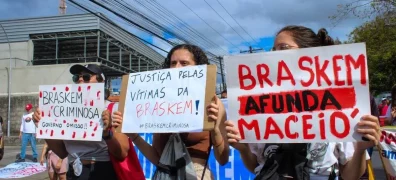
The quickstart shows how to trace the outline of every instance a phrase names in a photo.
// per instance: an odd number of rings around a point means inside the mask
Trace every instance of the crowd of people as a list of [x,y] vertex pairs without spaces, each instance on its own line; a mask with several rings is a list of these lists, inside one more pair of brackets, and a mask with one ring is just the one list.
[[[218,164],[223,165],[228,162],[230,147],[234,148],[240,152],[241,158],[246,168],[256,175],[256,179],[265,180],[279,179],[316,180],[335,180],[339,179],[352,180],[358,179],[366,172],[367,160],[371,158],[367,150],[379,144],[380,132],[378,115],[372,114],[372,112],[365,112],[356,128],[356,132],[360,133],[368,141],[350,142],[300,143],[287,144],[289,143],[271,144],[264,143],[256,144],[240,143],[241,137],[240,132],[233,122],[226,118],[225,107],[217,96],[213,95],[213,102],[206,107],[208,119],[214,122],[214,129],[210,131],[187,133],[180,133],[180,139],[184,144],[192,161],[197,179],[211,180],[215,179],[207,163],[212,148]],[[91,179],[120,179],[113,165],[112,160],[123,161],[130,151],[130,140],[142,152],[144,156],[160,170],[166,171],[159,161],[166,145],[172,133],[154,133],[152,145],[147,142],[136,133],[126,134],[114,130],[124,121],[122,112],[118,111],[118,103],[111,105],[113,110],[109,110],[110,102],[106,101],[107,110],[102,112],[103,132],[103,138],[100,142],[60,140],[47,139],[46,144],[41,154],[40,163],[46,162],[49,169],[50,179],[86,180]],[[320,29],[316,34],[312,29],[301,26],[285,26],[276,35],[273,50],[274,51],[334,45],[334,42],[325,29]],[[189,44],[182,44],[172,48],[164,61],[163,68],[178,68],[188,66],[209,64],[209,60],[202,49],[197,46]],[[78,84],[85,83],[96,83],[105,82],[105,76],[101,68],[93,63],[88,65],[73,65],[70,69],[73,81]],[[29,129],[24,127],[32,121],[36,126],[41,119],[41,112],[38,107],[30,116],[34,121],[23,120],[24,128],[21,127],[22,145],[27,144],[31,137]],[[392,111],[386,109],[392,118],[396,113],[395,107]],[[25,154],[21,153],[18,163],[24,161]],[[221,92],[221,98],[227,98],[227,91]],[[380,111],[382,113],[387,105],[383,104]],[[38,158],[34,147],[34,158]],[[25,109],[30,113],[31,107]],[[24,145],[20,151],[25,152]],[[378,107],[372,103],[372,107]]]

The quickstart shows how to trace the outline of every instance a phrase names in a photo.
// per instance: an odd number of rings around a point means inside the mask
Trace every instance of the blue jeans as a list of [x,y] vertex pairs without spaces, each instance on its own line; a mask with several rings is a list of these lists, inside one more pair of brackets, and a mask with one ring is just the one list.
[[22,141],[20,157],[21,159],[25,159],[26,151],[26,147],[29,141],[32,148],[33,154],[33,158],[37,158],[36,143],[36,141],[35,134],[31,133],[22,133]]

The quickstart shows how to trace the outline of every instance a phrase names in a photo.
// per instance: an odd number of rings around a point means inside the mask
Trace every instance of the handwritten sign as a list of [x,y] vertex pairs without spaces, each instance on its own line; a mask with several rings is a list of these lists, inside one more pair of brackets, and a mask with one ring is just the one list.
[[[206,118],[206,106],[210,101],[210,95],[215,95],[215,79],[210,81],[212,83],[207,83],[208,77],[214,78],[208,75],[209,66],[211,74],[215,74],[215,68],[212,66],[201,65],[199,66],[193,66],[136,73],[133,73],[123,77],[120,105],[121,109],[123,105],[124,119],[122,127],[122,132],[127,133],[132,133],[137,132],[141,133],[152,132],[198,132],[204,130],[204,122]],[[213,88],[213,93],[208,93],[207,88]]]
[[38,125],[38,129],[37,138],[50,139],[75,140],[96,141],[100,141],[102,138],[103,125],[100,120],[104,107],[105,102],[104,97],[104,83],[93,83],[91,84],[77,84],[55,85],[43,85],[39,87],[40,94],[39,95],[39,106],[42,113],[42,118]]
[[382,162],[386,173],[387,173],[388,179],[396,179],[396,134],[395,129],[391,129],[387,130],[383,129],[385,130],[382,130],[382,134],[380,139],[379,148]]
[[233,120],[239,129],[244,142],[286,143],[295,142],[347,142],[361,140],[361,136],[353,130],[363,115],[370,114],[370,107],[367,64],[365,43],[355,44],[310,48],[245,55],[229,56],[224,58],[227,75],[229,114],[229,118]]

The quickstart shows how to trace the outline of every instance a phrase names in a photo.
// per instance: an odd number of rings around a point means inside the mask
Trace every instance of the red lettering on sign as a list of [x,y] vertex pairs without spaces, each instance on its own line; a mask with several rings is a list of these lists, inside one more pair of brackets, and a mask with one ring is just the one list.
[[345,58],[347,70],[347,81],[348,85],[352,85],[352,71],[351,64],[355,70],[356,69],[360,68],[360,77],[362,86],[367,84],[366,70],[367,72],[366,61],[366,56],[365,58],[364,54],[360,54],[357,60],[356,60],[350,55],[346,55]]
[[192,110],[193,108],[192,103],[193,105],[192,100],[187,100],[189,101],[175,102],[176,103],[156,102],[153,107],[150,103],[144,103],[144,109],[142,104],[138,104],[136,107],[136,115],[138,118],[142,116],[148,116],[146,115],[155,116],[171,115],[176,114],[185,114],[187,113],[192,114]]
[[[268,78],[270,71],[267,65],[265,64],[259,64],[259,66],[258,64],[256,68],[257,72],[257,75],[260,86],[262,89],[264,86],[264,82],[268,84],[269,86],[273,86],[273,84],[269,78],[268,80]],[[263,68],[265,72],[264,73],[262,72]]]
[[309,74],[309,80],[305,81],[301,80],[301,83],[303,87],[308,87],[313,83],[315,78],[314,77],[315,75],[312,69],[308,67],[303,66],[303,64],[305,61],[309,63],[311,66],[313,63],[313,62],[312,58],[311,58],[307,56],[304,56],[300,57],[298,64],[299,64],[299,68],[304,71],[307,71]]
[[335,55],[332,60],[333,62],[333,68],[334,78],[335,76],[334,81],[335,85],[340,86],[341,86],[345,85],[345,81],[343,80],[342,82],[339,78],[339,71],[341,71],[341,67],[338,65],[337,60],[343,60],[343,56],[341,55]]
[[266,127],[264,135],[264,139],[268,139],[270,135],[275,134],[273,135],[278,135],[281,140],[282,138],[283,140],[284,136],[281,129],[280,128],[277,124],[272,117],[270,117],[266,120],[266,124],[265,128]]
[[308,120],[312,120],[312,115],[304,115],[302,116],[303,130],[303,135],[304,139],[313,139],[315,138],[315,134],[309,134],[308,130],[312,129],[312,124],[308,123]]
[[259,125],[257,120],[252,120],[251,123],[247,123],[242,117],[238,122],[238,128],[240,132],[241,138],[244,139],[245,139],[244,129],[250,130],[254,129],[255,135],[256,135],[256,139],[258,140],[262,139],[260,137],[260,132]]
[[[278,62],[278,67],[277,84],[279,86],[281,86],[281,82],[285,80],[289,80],[294,87],[295,83],[296,85],[295,80],[291,72],[286,63],[282,60],[283,61]],[[283,75],[284,71],[286,74],[287,75]]]
[[[251,71],[249,67],[250,66],[244,65],[239,65],[238,68],[238,73],[239,79],[240,89],[246,90],[250,90],[254,88],[256,86],[256,82],[255,78],[251,75]],[[249,85],[245,85],[244,80],[250,80],[251,84]],[[247,74],[243,74],[243,71],[244,69],[247,70]]]
[[[330,130],[333,135],[340,139],[347,137],[350,132],[350,125],[349,118],[342,112],[333,112],[330,117]],[[336,126],[336,121],[337,119],[342,120],[343,123],[344,124],[337,127],[343,127],[344,129],[344,131],[340,132],[337,131]]]
[[[269,117],[265,119],[260,120],[266,124],[262,124],[263,129],[260,128],[259,120],[255,119],[248,121],[243,118],[239,119],[237,123],[240,134],[242,139],[246,139],[246,133],[252,131],[257,140],[269,140],[273,134],[272,138],[285,139],[285,137],[290,140],[299,138],[299,133],[297,132],[302,132],[302,139],[306,140],[310,140],[317,139],[316,134],[310,131],[313,127],[313,118],[312,114],[305,114],[300,116],[296,115],[290,115],[282,122],[279,118],[275,121],[273,117],[269,116]],[[350,122],[347,116],[342,112],[337,111],[331,114],[328,122],[324,121],[324,115],[319,114],[319,133],[320,139],[326,139],[326,126],[330,126],[330,132],[327,133],[340,139],[346,138],[349,134],[351,129]],[[336,128],[339,127],[344,127],[344,131],[338,131]],[[340,124],[339,120],[341,120],[343,124]],[[296,124],[300,122],[300,126]],[[301,127],[301,129],[297,129],[297,127]],[[386,139],[383,136],[382,139]]]
[[290,128],[291,125],[289,124],[293,121],[294,123],[298,122],[298,117],[294,115],[289,116],[286,120],[285,125],[285,134],[287,138],[292,139],[297,139],[299,135],[297,132],[291,133]]

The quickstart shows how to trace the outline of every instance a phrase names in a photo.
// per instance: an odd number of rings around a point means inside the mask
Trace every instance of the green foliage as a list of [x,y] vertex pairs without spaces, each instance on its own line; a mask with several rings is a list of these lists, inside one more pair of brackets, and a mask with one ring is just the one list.
[[394,17],[378,16],[373,20],[366,23],[354,29],[349,36],[349,43],[365,42],[366,44],[370,83],[370,89],[377,92],[386,91],[390,90],[392,86],[396,83],[396,24],[389,24],[389,22],[396,22]]

